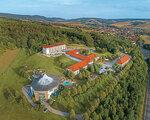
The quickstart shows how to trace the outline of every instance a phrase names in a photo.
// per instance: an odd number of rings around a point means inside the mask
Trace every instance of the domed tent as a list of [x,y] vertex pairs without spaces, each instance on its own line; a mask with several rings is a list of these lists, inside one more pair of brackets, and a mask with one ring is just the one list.
[[38,76],[40,77],[35,77],[32,82],[31,85],[31,89],[33,92],[35,96],[36,101],[38,101],[41,97],[45,99],[46,100],[48,100],[49,99],[51,94],[53,93],[56,88],[57,90],[57,88],[59,84],[59,80],[56,76],[52,76],[51,74],[51,77],[46,75],[46,74],[42,75]]

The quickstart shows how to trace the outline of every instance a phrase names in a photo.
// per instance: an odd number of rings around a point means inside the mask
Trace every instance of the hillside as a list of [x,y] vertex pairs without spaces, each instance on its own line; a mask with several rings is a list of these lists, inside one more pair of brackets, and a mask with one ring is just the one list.
[[116,23],[117,26],[117,23],[130,22],[131,24],[131,21],[134,25],[139,23],[144,22],[150,21],[150,19],[126,19],[128,18],[122,19],[110,19],[94,18],[81,18],[71,19],[67,19],[52,17],[53,18],[37,15],[22,15],[16,14],[4,13],[0,13],[0,17],[12,18],[13,19],[29,20],[35,21],[46,22],[71,22],[75,23],[73,22],[78,22],[82,24],[90,25],[99,27],[102,26],[110,26],[111,24],[115,24],[113,25],[114,27]]
[[[64,120],[69,118],[62,117],[51,113],[43,113],[44,107],[39,103],[36,109],[31,108],[25,97],[21,91],[22,87],[31,83],[30,77],[33,73],[33,71],[39,69],[44,71],[48,74],[56,75],[61,78],[65,77],[74,81],[77,84],[71,89],[66,87],[58,96],[52,96],[55,102],[51,104],[54,108],[68,112],[70,112],[70,117],[72,112],[77,114],[81,114],[84,120],[92,119],[93,120],[127,120],[125,119],[134,120],[141,120],[142,118],[147,79],[147,67],[138,45],[134,44],[129,38],[125,37],[123,33],[121,35],[115,34],[111,34],[111,32],[100,32],[98,28],[97,30],[91,28],[89,32],[87,27],[79,28],[75,27],[69,22],[65,26],[60,26],[50,23],[46,23],[34,21],[27,21],[4,18],[0,18],[0,68],[1,66],[0,75],[0,119],[9,120],[46,120],[50,119],[55,120]],[[92,49],[92,53],[94,53],[100,57],[99,61],[95,61],[88,69],[81,69],[81,74],[76,76],[71,74],[66,74],[66,68],[77,62],[63,55],[56,57],[47,57],[41,54],[42,46],[43,44],[52,45],[59,42],[63,42],[68,46],[73,46],[75,49],[79,48],[80,52],[85,55],[90,52],[86,53],[85,48]],[[118,58],[122,54],[128,54],[132,59],[123,67],[113,66],[116,72],[109,72],[106,74],[99,74],[99,68],[108,60],[113,61]],[[77,22],[75,26],[82,24],[77,20],[73,20]],[[96,79],[92,76],[96,74]],[[85,22],[83,18],[82,22]]]

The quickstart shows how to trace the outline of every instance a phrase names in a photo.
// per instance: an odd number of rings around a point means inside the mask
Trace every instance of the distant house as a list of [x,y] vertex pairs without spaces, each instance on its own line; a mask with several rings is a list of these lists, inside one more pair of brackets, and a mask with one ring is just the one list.
[[54,91],[54,90],[58,88],[59,82],[58,78],[57,78],[53,76],[50,77],[45,74],[44,75],[40,75],[40,76],[34,78],[31,84],[31,90],[33,93],[35,97],[35,100],[38,101],[41,99],[47,100],[51,97],[50,96]]
[[102,66],[99,70],[99,74],[101,74],[107,72],[107,67],[106,66]]
[[114,70],[113,70],[111,65],[105,65],[107,64],[103,65],[104,66],[100,67],[99,72],[99,74],[106,73],[109,71],[114,72]]
[[63,43],[58,43],[54,45],[43,45],[42,48],[42,52],[47,55],[53,55],[60,54],[64,52],[65,49],[66,51],[66,45]]
[[66,53],[66,54],[72,57],[73,58],[78,60],[79,62],[75,64],[74,64],[67,68],[67,70],[72,71],[75,75],[79,74],[81,69],[85,69],[89,66],[87,65],[93,64],[93,61],[98,59],[98,57],[96,57],[96,54],[91,54],[87,56],[86,56],[79,54],[79,51],[77,50],[72,50]]
[[129,55],[125,54],[123,55],[117,60],[117,64],[121,66],[124,66],[125,65],[130,61],[131,57]]

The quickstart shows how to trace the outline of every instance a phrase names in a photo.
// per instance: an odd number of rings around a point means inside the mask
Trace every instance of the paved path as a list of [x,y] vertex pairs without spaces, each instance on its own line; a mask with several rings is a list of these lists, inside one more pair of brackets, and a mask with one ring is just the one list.
[[[68,112],[64,112],[54,109],[46,102],[43,103],[45,106],[49,111],[50,112],[51,112],[58,115],[63,116],[65,117],[69,115],[69,113]],[[82,117],[82,115],[81,114],[77,114],[76,117],[77,120],[83,120]]]
[[[62,116],[64,116],[65,117],[69,115],[69,113],[67,112],[60,111],[53,108],[46,102],[43,103],[45,107],[46,108],[50,111],[49,112]],[[27,94],[27,87],[29,86],[24,86],[26,87],[22,87],[22,91],[25,96],[30,104],[31,104],[34,109],[36,106],[36,104],[32,101],[31,97]],[[76,117],[77,120],[83,120],[82,117],[82,115],[81,114],[77,114]]]
[[58,115],[63,116],[68,116],[70,114],[68,112],[64,112],[54,109],[46,102],[43,103],[45,106],[49,111],[50,112],[51,112]]
[[27,90],[26,87],[22,87],[22,91],[25,96],[30,104],[31,104],[34,109],[36,106],[36,104],[32,101],[31,97],[27,94]]

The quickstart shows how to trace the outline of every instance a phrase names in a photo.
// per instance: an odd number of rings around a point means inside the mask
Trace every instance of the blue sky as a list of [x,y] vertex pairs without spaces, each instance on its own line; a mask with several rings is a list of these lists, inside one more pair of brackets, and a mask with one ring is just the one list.
[[53,17],[70,18],[89,17],[108,18],[150,18],[150,0],[0,0],[0,12],[5,13],[11,13],[27,15],[42,15],[48,17]]

